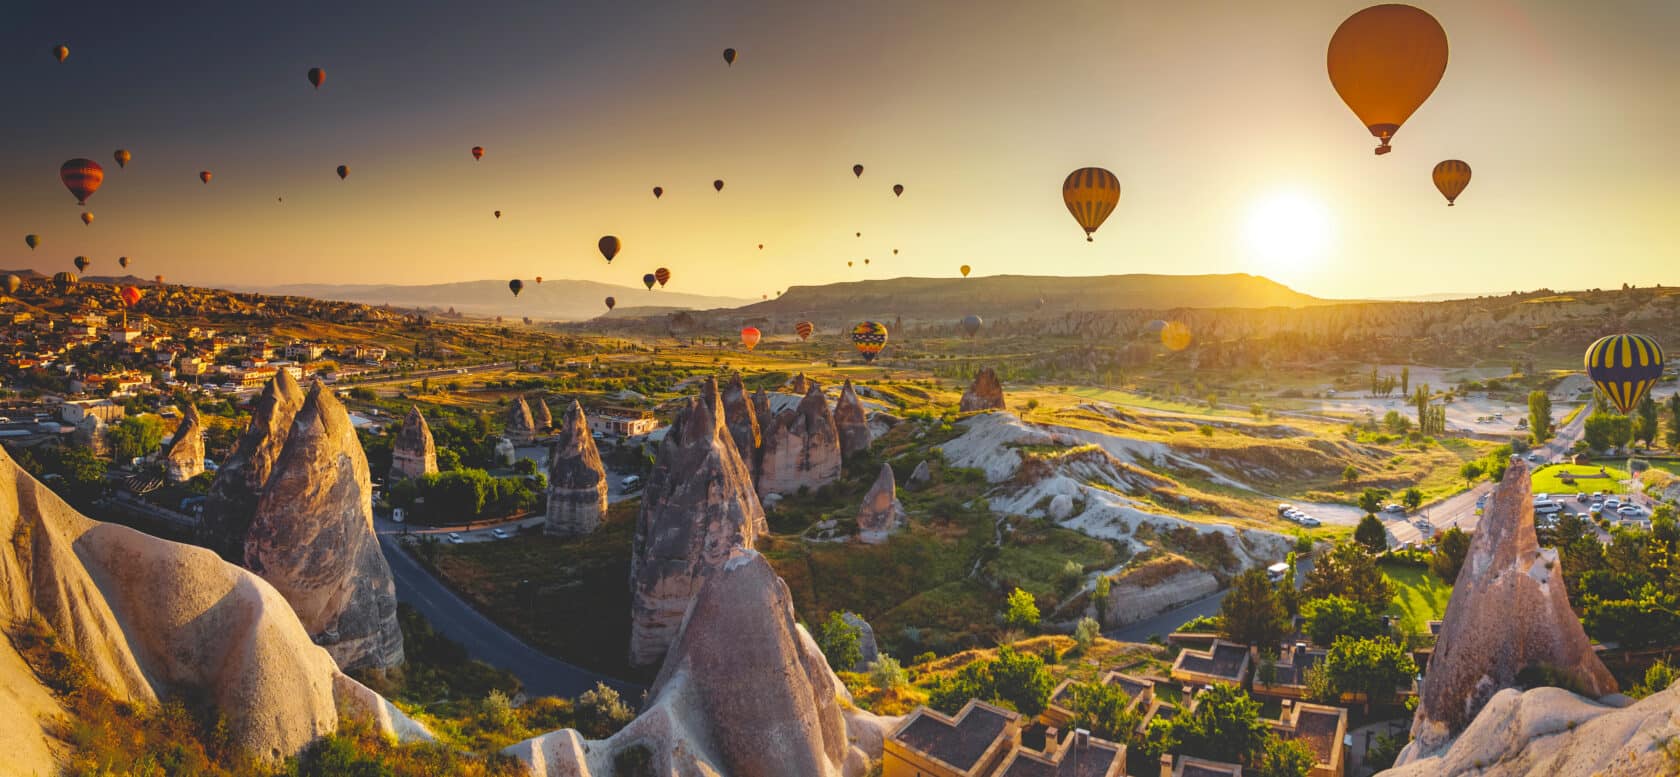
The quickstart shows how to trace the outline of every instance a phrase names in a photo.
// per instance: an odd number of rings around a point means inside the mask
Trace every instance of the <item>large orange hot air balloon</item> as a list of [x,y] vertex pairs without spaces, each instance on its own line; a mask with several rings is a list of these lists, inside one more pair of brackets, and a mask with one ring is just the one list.
[[659,285],[664,288],[671,276],[670,272],[667,268],[661,267],[656,269],[655,273],[655,277]]
[[307,78],[314,88],[318,89],[324,81],[325,76],[324,69],[317,67],[313,67],[307,73]]
[[101,185],[104,176],[102,167],[91,159],[77,158],[62,163],[60,172],[61,180],[66,187],[77,199],[78,205],[85,205],[87,199],[93,195]]
[[727,65],[731,66],[737,57],[737,51],[733,48],[726,48],[723,52],[723,58]]
[[207,170],[199,172],[199,176],[202,183],[207,184],[209,183],[212,177],[212,173]]
[[475,146],[471,148],[471,153],[475,161],[480,160],[484,154],[484,150],[482,146]]
[[69,49],[66,45],[60,44],[52,48],[52,54],[58,62],[62,63],[69,57]]
[[1402,4],[1381,4],[1364,9],[1346,19],[1333,34],[1327,51],[1327,68],[1332,87],[1380,143],[1374,152],[1379,155],[1389,153],[1392,136],[1435,90],[1448,63],[1448,41],[1445,31],[1433,16],[1415,7]]
[[600,238],[598,242],[598,248],[600,252],[609,263],[614,259],[621,249],[621,241],[617,236],[607,235]]
[[1468,164],[1460,160],[1445,160],[1435,166],[1432,173],[1433,180],[1437,188],[1447,199],[1449,206],[1453,206],[1457,197],[1464,191],[1471,179],[1472,171]]
[[126,306],[132,307],[141,300],[143,293],[136,287],[131,285],[123,287],[120,292],[120,296]]
[[127,162],[131,160],[132,156],[128,150],[124,149],[117,149],[113,155],[114,159],[119,165],[119,167],[125,168]]
[[349,171],[348,165],[340,165],[335,169],[338,176],[342,180],[347,178]]
[[90,212],[83,212],[80,217],[85,225],[91,225],[94,219],[94,215]]
[[1074,170],[1064,181],[1063,192],[1064,204],[1086,233],[1088,242],[1095,240],[1092,236],[1117,206],[1121,192],[1120,184],[1116,176],[1108,170],[1098,167],[1087,167]]
[[795,327],[795,331],[798,337],[803,341],[807,340],[814,331],[814,326],[812,322],[808,320],[801,320],[796,323]]
[[752,351],[761,339],[762,335],[761,331],[755,327],[749,326],[741,329],[740,336],[742,342],[748,351]]

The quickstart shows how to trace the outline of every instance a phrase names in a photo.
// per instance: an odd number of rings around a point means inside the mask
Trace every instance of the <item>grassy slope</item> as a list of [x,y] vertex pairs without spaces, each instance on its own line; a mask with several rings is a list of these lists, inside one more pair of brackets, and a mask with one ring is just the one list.
[[1429,620],[1438,620],[1443,617],[1452,592],[1452,586],[1444,582],[1427,569],[1405,564],[1390,563],[1382,565],[1382,570],[1395,591],[1386,614],[1399,616],[1402,629],[1409,634],[1427,634]]
[[[1608,465],[1594,464],[1583,465],[1561,464],[1542,468],[1532,473],[1532,487],[1534,494],[1545,493],[1551,494],[1602,491],[1615,493],[1620,491],[1619,483],[1628,476],[1625,469]],[[1580,477],[1571,484],[1563,483],[1560,476],[1566,473],[1590,477]],[[1597,477],[1601,466],[1610,477]]]

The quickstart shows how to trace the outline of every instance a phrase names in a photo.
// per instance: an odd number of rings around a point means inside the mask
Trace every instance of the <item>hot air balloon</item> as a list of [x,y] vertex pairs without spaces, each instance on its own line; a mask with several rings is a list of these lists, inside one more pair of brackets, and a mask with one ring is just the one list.
[[723,52],[723,58],[727,65],[731,66],[736,59],[737,53],[734,48],[726,48]]
[[867,258],[864,260],[864,264],[866,264],[866,265],[870,264],[870,260],[871,259]]
[[860,164],[854,164],[852,168],[855,177],[859,177],[860,178],[864,170],[864,166]]
[[976,334],[981,327],[983,322],[978,315],[971,314],[966,316],[961,320],[960,325],[967,336],[972,337]]
[[129,265],[129,258],[125,256],[120,256],[118,262],[121,267],[126,269]]
[[21,278],[14,274],[7,274],[0,281],[4,285],[7,295],[15,295],[21,287],[23,282]]
[[78,269],[78,271],[85,271],[86,267],[90,265],[91,261],[85,256],[77,256],[73,262]]
[[62,63],[69,57],[69,49],[67,45],[60,44],[52,48],[52,54],[58,62]]
[[1149,322],[1144,326],[1144,332],[1149,335],[1158,337],[1167,325],[1166,321],[1157,319]]
[[765,245],[761,243],[757,246],[759,250],[763,250]]
[[742,342],[748,351],[753,350],[760,340],[762,336],[761,332],[757,327],[748,326],[741,329],[740,336]]
[[652,188],[652,192],[656,199],[661,198],[663,193],[663,188],[660,186],[656,186]]
[[847,263],[848,267],[852,267],[853,266],[853,262],[849,260]]
[[899,249],[895,248],[892,251],[893,255],[898,255],[899,251]]
[[1584,359],[1587,374],[1597,389],[1607,397],[1620,413],[1626,415],[1633,410],[1662,374],[1665,356],[1655,340],[1649,336],[1636,334],[1618,334],[1604,337],[1592,343],[1586,351]]
[[523,281],[519,279],[509,280],[508,287],[513,294],[517,297],[524,287]]
[[1120,183],[1113,173],[1099,167],[1085,167],[1074,171],[1064,180],[1063,191],[1064,204],[1087,234],[1088,242],[1094,241],[1093,234],[1116,208],[1121,194]]
[[1468,164],[1460,160],[1446,160],[1437,164],[1432,171],[1432,178],[1438,190],[1447,198],[1449,206],[1453,206],[1457,197],[1464,191],[1471,179],[1472,172]]
[[131,307],[138,303],[144,294],[137,287],[130,285],[122,288],[120,292],[120,296],[125,305]]
[[812,322],[808,320],[800,320],[795,325],[795,334],[803,341],[807,340],[814,330],[814,326]]
[[66,293],[72,289],[78,284],[79,280],[78,276],[74,273],[68,272],[58,272],[53,276],[52,281],[60,294]]
[[965,264],[960,267],[959,270],[962,276],[966,278],[970,274],[971,270],[970,266]]
[[502,217],[502,211],[498,210],[493,211],[494,217],[498,219]]
[[610,311],[615,308],[616,304],[616,299],[612,296],[607,296],[604,301],[607,308]]
[[654,275],[658,283],[661,287],[665,286],[670,278],[671,274],[667,268],[661,267],[656,270]]
[[113,155],[114,159],[119,165],[119,167],[125,168],[127,162],[131,160],[132,156],[128,150],[124,149],[117,149]]
[[323,69],[318,67],[313,67],[307,73],[307,78],[314,88],[318,89],[324,81],[325,73]]
[[657,281],[656,275],[652,273],[646,273],[642,278],[642,280],[647,289],[651,290]]
[[541,276],[536,276],[535,279],[534,279],[536,283],[540,285],[543,281],[543,277]]
[[475,161],[480,160],[484,154],[484,148],[481,146],[475,146],[471,148],[471,153]]
[[204,184],[208,184],[212,177],[212,173],[207,170],[199,172],[199,176],[201,180]]
[[1177,321],[1165,323],[1160,334],[1161,342],[1168,349],[1174,351],[1182,351],[1190,345],[1193,339],[1193,333],[1187,325]]
[[77,199],[79,205],[85,205],[87,199],[95,193],[101,184],[104,176],[102,167],[92,160],[81,158],[67,160],[61,165],[60,174],[61,180],[66,187]]
[[40,238],[35,234],[27,234],[24,239],[27,246],[33,249],[37,248],[40,243]]
[[340,165],[335,169],[338,176],[342,180],[347,178],[349,171],[348,165]]
[[1448,41],[1444,29],[1432,15],[1411,5],[1383,4],[1366,8],[1350,16],[1337,28],[1330,41],[1327,54],[1327,69],[1333,88],[1361,122],[1380,142],[1374,153],[1381,155],[1391,151],[1390,141],[1403,123],[1427,100],[1441,80],[1448,61]]
[[901,196],[904,190],[904,186],[901,184],[896,184],[891,188],[896,196]]
[[94,219],[94,215],[90,212],[83,212],[80,217],[82,221],[85,225],[91,225]]
[[156,284],[160,285],[164,284],[165,276],[160,274],[153,277]]
[[608,235],[600,238],[598,242],[598,248],[600,252],[609,263],[614,259],[621,249],[621,240],[615,236]]
[[888,330],[884,324],[872,321],[864,321],[853,327],[851,337],[856,349],[866,362],[873,362],[885,345],[888,338]]
[[861,238],[861,232],[856,232],[855,235],[855,237]]
[[724,188],[724,180],[718,179],[713,182],[714,189],[719,192]]

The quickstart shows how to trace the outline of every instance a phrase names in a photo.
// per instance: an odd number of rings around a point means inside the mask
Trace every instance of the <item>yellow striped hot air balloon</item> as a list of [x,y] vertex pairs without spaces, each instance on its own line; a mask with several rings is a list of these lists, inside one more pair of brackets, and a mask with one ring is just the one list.
[[883,349],[888,339],[888,330],[884,324],[873,321],[865,321],[857,324],[852,330],[851,336],[855,347],[865,362],[872,362]]
[[1108,170],[1098,167],[1085,167],[1074,171],[1064,180],[1063,195],[1065,205],[1087,235],[1088,242],[1094,241],[1093,234],[1117,207],[1121,192],[1120,184],[1116,176]]
[[1596,388],[1624,415],[1632,411],[1661,376],[1665,359],[1661,348],[1653,338],[1638,334],[1620,334],[1603,337],[1590,345],[1583,357],[1586,371]]
[[1471,179],[1472,172],[1470,166],[1465,162],[1456,159],[1442,161],[1435,166],[1432,172],[1432,178],[1436,187],[1447,199],[1449,206],[1453,206],[1457,197],[1464,191]]

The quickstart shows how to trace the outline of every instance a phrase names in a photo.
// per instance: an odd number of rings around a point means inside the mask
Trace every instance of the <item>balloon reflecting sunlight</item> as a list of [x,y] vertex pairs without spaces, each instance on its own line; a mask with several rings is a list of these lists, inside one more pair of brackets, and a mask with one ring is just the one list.
[[1301,190],[1280,190],[1265,195],[1250,206],[1243,226],[1242,239],[1251,264],[1257,272],[1285,281],[1299,280],[1324,261],[1332,243],[1334,230],[1329,209],[1321,200]]

